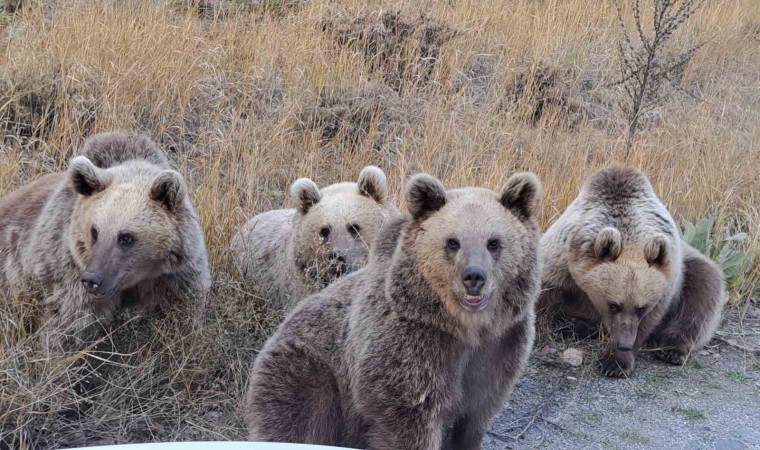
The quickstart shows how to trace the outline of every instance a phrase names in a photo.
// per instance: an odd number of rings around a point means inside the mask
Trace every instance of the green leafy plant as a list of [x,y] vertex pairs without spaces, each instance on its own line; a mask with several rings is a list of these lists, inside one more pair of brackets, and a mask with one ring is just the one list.
[[742,285],[746,277],[752,269],[754,262],[754,253],[741,251],[737,246],[748,238],[748,233],[739,233],[723,238],[713,239],[712,235],[714,222],[714,217],[710,215],[696,223],[686,222],[683,238],[685,242],[716,262],[721,268],[730,288],[737,288]]

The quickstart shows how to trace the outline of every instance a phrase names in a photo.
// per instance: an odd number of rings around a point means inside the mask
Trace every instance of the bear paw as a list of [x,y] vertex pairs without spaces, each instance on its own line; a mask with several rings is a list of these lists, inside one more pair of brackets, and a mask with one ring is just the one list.
[[658,359],[673,365],[683,365],[686,360],[686,355],[681,351],[677,349],[669,349],[667,350],[659,350],[655,352],[653,356]]
[[615,378],[628,378],[632,375],[635,364],[634,363],[634,358],[632,352],[618,352],[604,358],[602,362],[602,372],[605,376]]

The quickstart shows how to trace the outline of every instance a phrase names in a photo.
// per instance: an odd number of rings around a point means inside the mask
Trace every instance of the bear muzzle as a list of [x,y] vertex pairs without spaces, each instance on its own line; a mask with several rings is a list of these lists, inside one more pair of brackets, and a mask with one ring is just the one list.
[[80,280],[84,286],[87,291],[91,294],[95,295],[102,294],[102,289],[103,283],[101,274],[88,270],[87,270],[82,273]]

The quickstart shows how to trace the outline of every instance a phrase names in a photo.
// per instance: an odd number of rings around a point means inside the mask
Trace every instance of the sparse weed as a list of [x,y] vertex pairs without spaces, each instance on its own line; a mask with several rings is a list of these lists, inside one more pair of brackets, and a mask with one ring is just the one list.
[[706,418],[706,415],[701,411],[697,409],[693,408],[675,406],[671,408],[671,412],[677,413],[681,415],[685,418],[689,420],[701,420]]
[[733,380],[737,382],[743,383],[747,382],[750,378],[745,372],[739,371],[730,371],[732,372],[728,372],[728,377]]
[[714,260],[721,268],[730,288],[736,289],[742,286],[753,269],[755,262],[755,254],[754,250],[742,251],[736,248],[750,236],[744,232],[737,233],[724,238],[713,236],[714,222],[714,216],[711,215],[699,221],[696,225],[690,222],[686,222],[683,237],[685,242],[698,250],[704,255]]

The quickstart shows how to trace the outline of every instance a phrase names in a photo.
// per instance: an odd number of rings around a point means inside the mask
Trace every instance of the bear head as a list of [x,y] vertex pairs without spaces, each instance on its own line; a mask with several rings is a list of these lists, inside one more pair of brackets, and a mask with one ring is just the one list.
[[568,264],[571,275],[577,284],[586,294],[601,318],[604,325],[610,334],[611,343],[621,351],[634,350],[639,323],[659,302],[667,298],[672,290],[674,272],[673,259],[676,250],[665,236],[657,233],[645,238],[625,240],[618,229],[611,227],[599,229],[581,229],[574,234],[569,241]]
[[532,301],[537,293],[540,278],[538,252],[539,229],[535,219],[542,201],[542,187],[537,177],[530,173],[519,173],[510,177],[501,193],[481,188],[467,188],[446,190],[439,180],[427,174],[413,176],[408,184],[406,201],[413,220],[401,242],[411,256],[414,272],[419,273],[449,314],[470,329],[493,327],[500,329],[532,310]]
[[370,246],[386,218],[387,183],[385,174],[378,167],[368,166],[361,171],[356,182],[337,183],[321,189],[310,179],[302,178],[295,181],[291,187],[291,196],[297,207],[297,211],[293,226],[292,247],[292,256],[297,266],[308,279],[325,285],[340,276],[354,271],[363,266],[367,260]]
[[186,207],[186,189],[182,176],[174,170],[165,170],[145,161],[134,160],[106,169],[99,168],[84,156],[77,156],[71,161],[68,172],[70,182],[79,197],[72,219],[68,237],[70,251],[81,272],[81,282],[92,296],[99,300],[117,300],[120,292],[148,279],[152,279],[171,272],[180,263],[182,239],[178,232],[178,217]]

